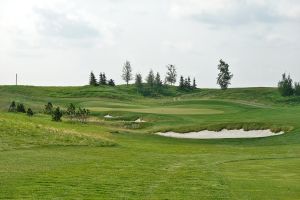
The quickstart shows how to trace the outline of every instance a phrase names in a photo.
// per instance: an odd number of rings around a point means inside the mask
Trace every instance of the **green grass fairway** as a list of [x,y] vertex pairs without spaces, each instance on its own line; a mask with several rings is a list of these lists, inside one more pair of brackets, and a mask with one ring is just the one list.
[[[105,87],[50,87],[0,86],[0,199],[175,199],[284,199],[299,199],[300,195],[300,97],[285,98],[280,96],[275,88],[252,88],[230,89],[226,91],[209,89],[197,90],[191,93],[178,92],[172,86],[167,97],[148,98],[138,95],[134,87],[119,86],[115,88]],[[194,140],[162,137],[152,134],[159,131],[172,131],[183,132],[204,130],[219,130],[224,128],[233,129],[265,129],[270,128],[275,131],[285,130],[285,134],[267,138],[245,139]],[[49,101],[63,108],[69,103],[90,108],[93,114],[85,125],[65,118],[59,123],[51,121],[51,117],[42,113],[43,106]],[[30,118],[24,114],[8,113],[7,109],[12,100],[24,103],[26,107],[31,107],[37,114]],[[131,122],[141,117],[147,122],[139,124]],[[113,119],[103,119],[107,113],[117,117]]]

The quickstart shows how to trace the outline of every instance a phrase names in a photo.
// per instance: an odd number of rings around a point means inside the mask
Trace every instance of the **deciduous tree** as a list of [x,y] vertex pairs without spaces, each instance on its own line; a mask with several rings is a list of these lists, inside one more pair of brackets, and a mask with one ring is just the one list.
[[233,77],[233,75],[229,70],[229,65],[221,59],[220,62],[220,64],[218,66],[219,71],[220,71],[217,78],[217,84],[219,84],[222,90],[226,90],[231,83],[232,82],[230,82]]
[[177,74],[176,69],[177,68],[173,65],[169,64],[167,67],[166,80],[166,81],[172,85],[176,83]]
[[127,86],[128,86],[129,83],[132,79],[132,69],[131,65],[129,61],[126,61],[124,65],[123,70],[122,77],[125,82],[126,82]]

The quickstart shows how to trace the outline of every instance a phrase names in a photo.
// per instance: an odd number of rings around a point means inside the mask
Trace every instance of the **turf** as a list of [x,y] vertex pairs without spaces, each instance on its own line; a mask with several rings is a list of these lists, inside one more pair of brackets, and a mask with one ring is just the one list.
[[[208,89],[198,90],[191,93],[178,92],[172,87],[167,96],[149,98],[138,95],[133,87],[119,86],[115,88],[103,87],[54,87],[0,86],[0,199],[298,199],[300,194],[300,101],[295,97],[288,98],[280,96],[275,88],[252,88],[230,89],[226,91]],[[284,130],[286,134],[267,138],[245,139],[196,140],[167,138],[153,135],[157,131],[175,131],[186,132],[206,129],[219,130],[223,128],[265,129],[270,128],[276,131]],[[60,123],[52,122],[50,116],[42,114],[43,105],[50,101],[63,108],[69,103],[90,108],[93,114],[86,124],[71,121],[66,118]],[[23,114],[7,113],[7,109],[11,100],[24,103],[26,107],[31,107],[39,113],[30,118]],[[131,122],[140,117],[148,122],[141,124]],[[103,118],[107,113],[117,117],[108,121]]]

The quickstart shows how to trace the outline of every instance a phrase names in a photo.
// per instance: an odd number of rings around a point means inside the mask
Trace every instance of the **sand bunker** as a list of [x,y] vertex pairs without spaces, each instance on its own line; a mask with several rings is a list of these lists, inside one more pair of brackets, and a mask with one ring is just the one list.
[[145,123],[147,121],[145,121],[140,118],[134,121],[136,123]]
[[104,118],[108,119],[115,118],[113,116],[109,115],[105,115]]
[[210,131],[206,130],[198,132],[180,133],[173,132],[159,133],[155,133],[158,135],[168,137],[178,138],[197,139],[215,139],[236,138],[258,138],[274,136],[283,134],[285,132],[274,133],[270,130],[256,130],[246,131],[242,129],[240,130],[227,130],[223,130],[218,132],[214,131]]

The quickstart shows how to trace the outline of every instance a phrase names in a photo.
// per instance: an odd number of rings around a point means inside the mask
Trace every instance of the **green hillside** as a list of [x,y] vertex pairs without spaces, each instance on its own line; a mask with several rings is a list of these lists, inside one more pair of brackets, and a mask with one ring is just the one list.
[[[300,97],[281,97],[276,88],[237,88],[224,91],[215,89],[200,89],[190,92],[180,92],[174,87],[167,88],[163,95],[152,97],[145,97],[139,94],[134,86],[100,87],[44,87],[22,86],[0,86],[0,199],[297,199],[300,195]],[[285,131],[283,135],[266,138],[244,139],[193,140],[165,138],[152,134],[161,131],[174,131],[183,132],[205,130],[220,130],[224,128],[231,129],[271,129],[276,132]],[[86,123],[75,122],[64,116],[62,122],[52,122],[50,116],[43,113],[44,105],[49,102],[64,109],[71,103],[89,109],[91,114]],[[32,118],[23,113],[7,113],[11,101],[15,101],[33,109],[35,114]],[[134,123],[137,118],[142,118],[146,123]],[[116,118],[110,119],[103,118],[108,114]]]

